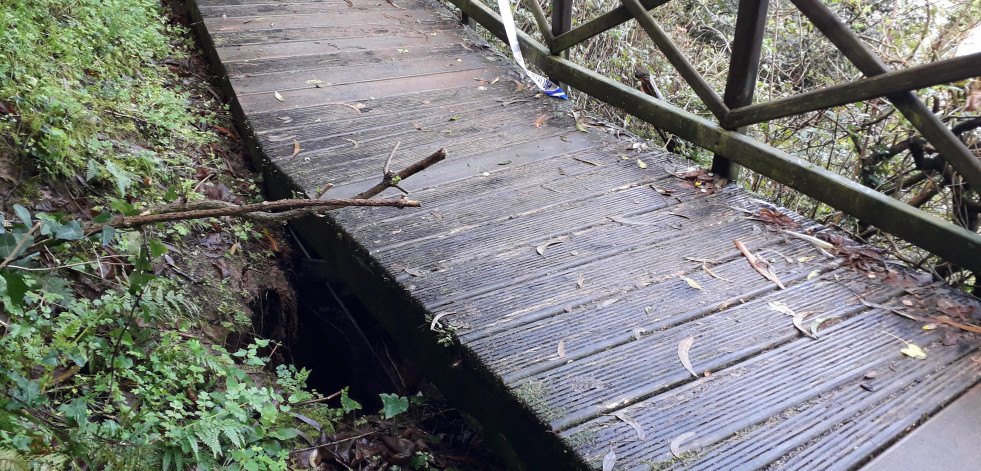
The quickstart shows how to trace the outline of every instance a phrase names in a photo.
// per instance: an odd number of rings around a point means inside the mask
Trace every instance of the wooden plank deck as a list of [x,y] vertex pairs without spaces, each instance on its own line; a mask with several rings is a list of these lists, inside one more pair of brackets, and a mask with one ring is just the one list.
[[[338,184],[328,195],[349,197],[375,184],[388,152],[400,141],[392,168],[400,168],[444,147],[450,158],[402,183],[425,208],[416,210],[346,209],[295,223],[299,230],[354,288],[443,391],[479,420],[510,466],[532,469],[598,468],[612,449],[618,469],[852,469],[866,462],[981,379],[979,339],[951,328],[930,329],[896,314],[981,316],[979,303],[902,270],[861,270],[824,256],[809,244],[748,216],[769,206],[738,188],[708,193],[671,173],[686,166],[681,158],[661,152],[627,150],[638,138],[614,136],[599,129],[579,133],[566,105],[517,88],[518,73],[505,60],[471,40],[450,13],[418,0],[366,1],[197,0],[203,38],[228,78],[237,111],[274,195],[313,194],[326,183]],[[732,241],[736,238],[767,259],[788,289],[781,290],[755,272]],[[831,318],[816,340],[801,334],[788,315],[773,309],[781,304],[806,315],[805,328],[817,317]],[[891,334],[926,348],[926,360],[914,360],[899,353],[904,344]],[[679,357],[679,345],[692,338],[689,357],[697,377],[685,370]],[[782,209],[796,220],[802,232],[824,228]],[[689,258],[713,260],[711,273]],[[292,158],[294,138],[303,150]],[[440,345],[452,332],[454,345]],[[436,315],[441,329],[429,330]]]

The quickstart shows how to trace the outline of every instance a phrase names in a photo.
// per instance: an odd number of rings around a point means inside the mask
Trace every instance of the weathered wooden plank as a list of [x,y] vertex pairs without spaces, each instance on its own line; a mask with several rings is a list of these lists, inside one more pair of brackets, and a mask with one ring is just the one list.
[[[459,336],[467,342],[484,335],[527,324],[571,305],[583,304],[577,300],[604,293],[610,295],[629,287],[653,283],[686,273],[687,269],[679,267],[675,258],[663,256],[664,251],[694,252],[696,257],[716,258],[733,256],[733,246],[708,241],[739,239],[754,249],[775,236],[754,230],[751,222],[734,218],[709,219],[701,218],[685,223],[676,223],[681,217],[655,212],[645,215],[637,214],[630,217],[641,222],[656,222],[650,231],[622,240],[622,244],[581,257],[575,254],[581,249],[597,243],[594,237],[573,237],[554,248],[543,257],[536,252],[536,247],[550,239],[553,234],[546,234],[539,240],[512,250],[507,263],[494,264],[495,259],[478,261],[458,270],[435,273],[422,280],[414,280],[413,296],[423,302],[432,313],[455,312],[447,321],[456,328]],[[591,282],[592,291],[585,295],[578,287],[580,277]],[[451,277],[455,280],[480,280],[480,283],[455,284],[439,283]],[[602,231],[592,236],[602,236]]]
[[[380,120],[370,125],[366,124],[355,129],[343,128],[333,130],[331,124],[307,128],[290,133],[304,150],[304,155],[312,160],[317,159],[319,164],[323,163],[322,157],[331,160],[330,165],[323,167],[326,173],[332,170],[335,163],[346,166],[354,162],[342,160],[342,156],[352,158],[359,155],[384,152],[386,147],[390,150],[396,141],[401,141],[407,151],[424,146],[453,146],[462,139],[492,132],[496,128],[527,120],[534,120],[540,110],[532,109],[524,111],[504,109],[492,102],[483,104],[483,109],[490,112],[479,114],[468,114],[460,110],[453,114],[440,114],[431,118],[417,117],[413,119],[397,116],[389,120]],[[270,155],[288,155],[294,149],[292,140],[270,142],[262,147]],[[458,141],[446,140],[451,137]]]
[[974,77],[981,73],[981,52],[894,71],[848,83],[833,86],[767,102],[731,110],[725,123],[729,127],[740,127],[785,117],[889,95],[909,90],[919,89]]
[[[772,292],[746,304],[646,334],[638,340],[625,343],[511,384],[514,389],[545,387],[548,392],[540,397],[541,411],[567,411],[548,418],[553,429],[564,430],[694,380],[692,374],[685,369],[678,357],[678,346],[685,338],[694,337],[689,359],[700,378],[705,371],[713,372],[782,345],[797,341],[816,342],[803,337],[788,315],[768,309],[768,303],[775,302],[785,304],[796,310],[807,309],[820,312],[820,316],[835,316],[846,318],[859,314],[866,308],[856,300],[847,301],[854,296],[849,289],[837,288],[833,284],[850,286],[875,298],[894,294],[896,290],[880,284],[872,288],[854,274],[839,273],[846,279],[838,281],[830,274],[792,286],[785,290]],[[593,387],[583,388],[583,379],[588,379]]]
[[349,4],[343,1],[335,2],[260,3],[255,4],[201,6],[200,11],[203,17],[228,19],[241,18],[264,18],[281,17],[291,15],[331,15],[343,12],[361,12],[372,11],[393,14],[407,10],[421,10],[425,7],[418,2],[403,0],[398,9],[386,1],[363,1]]
[[642,442],[631,439],[637,436],[631,429],[629,433],[618,419],[607,415],[561,433],[565,437],[578,437],[584,444],[578,447],[581,454],[587,457],[601,455],[613,441],[619,462],[630,467],[640,466],[644,460],[654,463],[671,459],[667,444],[684,433],[691,432],[696,434],[683,444],[682,451],[718,442],[751,425],[764,422],[774,415],[862,377],[867,373],[903,359],[901,342],[880,332],[891,332],[919,345],[928,345],[938,338],[936,331],[922,331],[895,315],[873,310],[825,330],[822,341],[802,338],[677,388],[662,393],[619,411],[640,423],[648,438]]
[[[284,171],[288,171],[302,187],[310,191],[324,184],[325,175],[332,181],[363,181],[365,189],[377,183],[379,163],[385,159],[397,140],[402,140],[403,144],[393,160],[393,166],[397,168],[411,163],[440,148],[452,149],[452,157],[440,165],[439,171],[428,172],[442,180],[448,175],[452,178],[481,173],[480,169],[498,165],[502,158],[511,160],[515,163],[547,157],[537,150],[541,142],[547,142],[559,148],[574,148],[577,144],[561,140],[563,130],[539,129],[522,123],[489,129],[473,125],[453,134],[417,132],[414,128],[406,135],[391,139],[387,142],[378,141],[334,154],[312,155],[298,159],[284,158],[277,163]],[[347,161],[335,157],[346,157]],[[426,181],[420,177],[417,182]]]
[[339,128],[346,127],[368,126],[377,116],[379,120],[393,119],[397,116],[425,116],[438,113],[442,110],[455,110],[461,107],[478,106],[486,102],[492,102],[503,108],[506,102],[527,98],[517,94],[508,94],[512,87],[505,83],[493,84],[486,86],[494,92],[489,94],[473,86],[472,79],[466,86],[421,92],[401,94],[373,100],[363,100],[356,102],[364,106],[359,107],[360,114],[352,110],[347,114],[327,115],[323,112],[331,108],[322,105],[292,108],[270,112],[258,112],[250,114],[250,122],[257,135],[262,136],[271,133],[281,133],[320,125],[326,122],[335,123]]
[[291,28],[284,28],[278,27],[261,30],[247,31],[232,26],[211,36],[217,47],[227,47],[247,45],[270,45],[284,43],[307,41],[325,41],[328,45],[335,40],[383,36],[392,36],[412,34],[430,34],[437,29],[453,28],[453,25],[444,21],[434,21],[430,20],[411,24],[414,30],[408,30],[406,26],[393,22],[378,22],[359,25],[340,25],[321,27]]
[[290,90],[279,92],[285,99],[281,102],[277,100],[272,92],[242,96],[237,98],[243,109],[249,113],[286,111],[290,109],[329,105],[338,102],[346,102],[350,103],[377,100],[408,93],[418,93],[470,86],[478,87],[482,86],[474,82],[473,77],[495,77],[505,73],[505,69],[490,67],[476,69],[450,70],[436,74],[425,74],[409,77],[400,77],[395,84],[390,78],[368,78],[364,80],[320,89],[312,87],[296,90]]
[[[294,3],[310,4],[313,3],[326,3],[331,4],[336,3],[346,5],[348,4],[342,0],[304,0],[301,2],[293,2],[282,0],[199,0],[195,2],[199,8],[207,8],[224,6],[245,5],[278,5]],[[366,1],[364,0],[356,0],[360,3]]]
[[[713,312],[778,289],[772,282],[745,268],[746,261],[739,254],[711,268],[712,272],[726,280],[720,280],[707,274],[698,263],[680,262],[686,271],[684,275],[697,283],[703,290],[693,288],[679,276],[633,290],[609,295],[585,304],[572,306],[571,313],[562,308],[552,315],[526,325],[519,330],[509,330],[469,341],[467,345],[510,384],[572,362],[594,361],[591,357],[606,350],[635,341],[682,322],[693,321]],[[819,265],[800,265],[781,275],[782,281],[790,283],[810,275]],[[795,247],[799,257],[813,257],[806,247]],[[566,355],[560,359],[557,353],[557,343],[562,341]],[[584,290],[589,290],[588,280],[584,280]]]
[[[413,32],[414,36],[393,35],[328,41],[310,41],[286,44],[296,47],[286,47],[282,44],[254,46],[237,46],[219,49],[219,55],[223,57],[226,70],[231,74],[272,72],[301,69],[302,65],[292,66],[293,61],[299,64],[310,61],[320,61],[321,66],[337,66],[367,63],[389,59],[401,49],[423,49],[428,53],[435,50],[447,55],[455,50],[464,50],[452,35],[422,36]],[[257,66],[262,63],[262,70]]]
[[[337,220],[362,236],[366,245],[373,253],[393,250],[470,227],[477,228],[492,224],[496,220],[515,214],[523,214],[572,200],[593,197],[630,179],[636,171],[628,166],[609,165],[595,166],[581,162],[599,160],[596,140],[582,140],[574,143],[571,150],[553,153],[537,160],[487,168],[481,169],[459,179],[449,180],[412,192],[413,198],[422,202],[432,213],[420,216],[404,213],[386,218],[371,218],[369,214],[356,208],[350,208],[337,212]],[[420,235],[420,237],[394,237],[396,231]],[[502,216],[498,210],[503,207],[508,208],[508,216]]]
[[295,15],[271,16],[267,18],[261,16],[232,18],[204,18],[205,25],[209,30],[224,31],[264,31],[274,28],[280,29],[321,28],[341,26],[373,24],[386,25],[399,25],[407,23],[417,23],[428,20],[432,22],[432,15],[425,11],[401,10],[396,12],[379,15],[375,12],[367,11],[342,11],[328,15]]
[[[781,469],[833,469],[837,466],[847,467],[869,456],[869,447],[876,449],[889,442],[896,435],[895,427],[906,428],[965,388],[981,373],[981,364],[970,355],[963,355],[966,345],[943,348],[930,354],[943,355],[940,362],[949,361],[950,365],[937,371],[935,362],[899,362],[899,367],[874,369],[875,377],[855,379],[806,403],[793,406],[773,416],[764,424],[737,433],[734,438],[708,450],[699,449],[699,460],[685,468],[697,470],[733,469],[740,467],[757,470],[779,462]],[[880,428],[894,429],[878,436],[859,435],[856,430],[868,424],[877,424]],[[832,452],[818,449],[821,445],[835,443],[839,449]],[[812,462],[805,461],[808,455],[813,456],[815,452],[822,453]]]
[[[461,55],[458,62],[451,56],[434,56],[426,57],[425,50],[421,51],[417,49],[403,54],[393,51],[388,55],[389,59],[342,67],[327,67],[263,74],[245,74],[234,77],[236,81],[235,89],[238,97],[244,98],[254,94],[270,94],[274,91],[286,92],[301,90],[326,90],[332,86],[346,85],[371,81],[389,80],[396,82],[403,78],[426,76],[464,70],[484,72],[489,62],[482,58],[469,55]],[[321,80],[326,87],[318,88],[308,80]],[[480,73],[475,72],[474,77],[481,77]]]

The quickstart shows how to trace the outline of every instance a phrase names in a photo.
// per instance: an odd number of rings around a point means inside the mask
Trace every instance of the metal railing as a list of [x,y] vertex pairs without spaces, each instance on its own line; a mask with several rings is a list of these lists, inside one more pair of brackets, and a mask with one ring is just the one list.
[[[518,30],[518,41],[526,58],[556,81],[562,82],[606,103],[619,108],[659,128],[715,153],[712,170],[724,178],[735,179],[741,165],[904,239],[955,264],[981,275],[981,235],[744,135],[741,131],[747,126],[776,119],[880,97],[887,98],[937,151],[945,166],[949,164],[962,179],[961,189],[981,189],[981,160],[911,91],[981,75],[981,52],[892,72],[833,12],[818,0],[790,0],[803,14],[866,78],[763,103],[753,103],[769,0],[739,0],[729,71],[722,98],[714,91],[662,29],[650,11],[669,0],[621,0],[621,5],[576,27],[571,26],[573,0],[553,0],[551,26],[537,0],[524,0],[524,5],[532,12],[545,44]],[[715,117],[716,123],[674,106],[566,59],[568,49],[634,19]],[[447,0],[459,8],[465,17],[475,21],[507,43],[500,15],[476,0]]]

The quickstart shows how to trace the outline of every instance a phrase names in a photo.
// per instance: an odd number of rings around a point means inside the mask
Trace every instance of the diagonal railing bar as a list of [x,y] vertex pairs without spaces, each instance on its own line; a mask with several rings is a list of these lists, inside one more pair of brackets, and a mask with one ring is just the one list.
[[981,76],[981,52],[935,62],[858,80],[854,82],[837,85],[763,103],[731,110],[724,125],[728,128],[740,127],[780,118],[886,96],[906,91],[919,89]]
[[[551,54],[557,54],[570,48],[582,42],[628,21],[635,17],[622,5],[597,17],[569,31],[555,37],[554,41],[550,48]],[[646,11],[665,4],[670,0],[639,0]]]
[[[740,0],[738,8],[729,68],[724,96],[724,104],[731,110],[752,104],[759,70],[763,37],[769,0]],[[724,155],[718,154],[713,158],[712,171],[724,178],[735,181],[738,177],[739,167]],[[742,133],[746,130],[726,126],[728,114],[718,119],[727,128]]]
[[549,25],[544,12],[537,0],[525,0],[523,2],[532,13],[535,19],[539,29],[547,45],[551,46],[554,41],[554,36]]
[[[912,92],[908,91],[894,94],[887,97],[911,123],[961,175],[973,188],[981,189],[981,163],[961,141]],[[853,33],[831,10],[817,0],[791,0],[804,15],[864,74],[870,77],[884,74],[889,72],[884,63],[859,39]]]
[[[964,255],[981,253],[981,235],[913,207],[813,164],[743,135],[727,130],[701,117],[649,96],[635,89],[550,53],[549,49],[519,30],[518,40],[525,57],[548,74],[558,77],[575,88],[586,91],[593,97],[627,112],[710,151],[728,156],[737,163],[874,225],[882,230],[899,236],[943,258],[975,272],[981,272],[981,257]],[[469,0],[448,0],[499,38],[506,40],[504,28],[499,15],[482,4]]]
[[723,122],[729,110],[718,95],[691,64],[680,50],[670,39],[660,27],[651,15],[641,4],[639,0],[622,0],[622,4],[626,7],[669,61],[718,120]]

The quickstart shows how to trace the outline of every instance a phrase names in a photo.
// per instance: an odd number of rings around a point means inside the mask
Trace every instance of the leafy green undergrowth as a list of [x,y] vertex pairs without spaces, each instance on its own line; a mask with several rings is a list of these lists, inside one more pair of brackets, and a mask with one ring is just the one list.
[[259,198],[252,183],[241,179],[211,144],[224,138],[216,124],[220,106],[194,85],[186,50],[189,34],[184,28],[172,26],[159,0],[13,0],[0,2],[0,208],[0,315],[0,469],[247,469],[287,469],[289,450],[298,444],[295,411],[339,421],[344,412],[319,403],[299,405],[315,396],[304,389],[307,372],[283,365],[273,368],[268,340],[249,340],[239,346],[213,331],[236,327],[248,339],[247,284],[232,285],[233,273],[276,262],[260,242],[272,237],[250,223],[215,219],[148,226],[137,230],[89,229],[116,215],[166,203],[210,198],[233,202]]
[[[134,181],[149,177],[168,178],[167,165],[182,165],[177,148],[207,140],[207,136],[192,125],[209,118],[188,112],[186,90],[166,65],[178,63],[172,43],[183,32],[164,23],[160,0],[9,0],[0,3],[0,109],[0,132],[16,152],[30,157],[47,174],[68,179],[105,180],[113,182],[120,194],[124,194]],[[133,135],[141,137],[142,145],[133,145]]]

